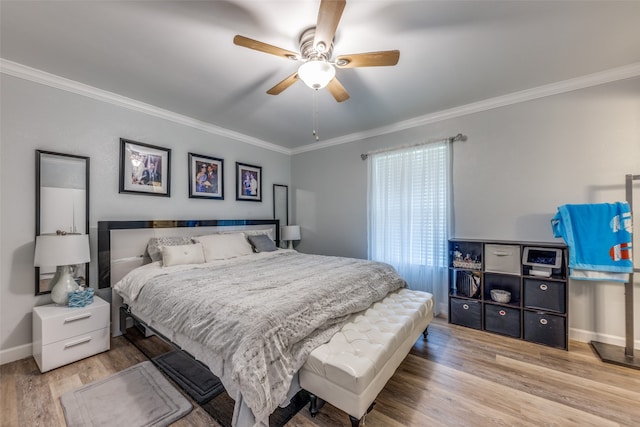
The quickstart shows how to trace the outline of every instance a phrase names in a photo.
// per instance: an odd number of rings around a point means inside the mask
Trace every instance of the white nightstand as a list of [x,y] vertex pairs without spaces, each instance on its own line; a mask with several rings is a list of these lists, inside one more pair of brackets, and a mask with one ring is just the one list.
[[109,325],[110,317],[110,305],[98,297],[94,297],[94,303],[82,308],[74,308],[53,304],[35,307],[33,311],[33,354],[41,373],[110,349]]

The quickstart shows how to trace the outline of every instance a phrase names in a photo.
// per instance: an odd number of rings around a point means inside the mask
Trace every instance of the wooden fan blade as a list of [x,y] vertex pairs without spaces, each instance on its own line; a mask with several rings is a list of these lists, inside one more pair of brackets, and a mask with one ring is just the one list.
[[350,97],[343,85],[335,77],[328,83],[327,87],[330,92],[336,100],[338,102],[342,102],[348,100]]
[[363,53],[338,56],[335,63],[338,68],[351,68],[377,66],[392,66],[398,63],[400,54],[399,50],[394,50],[390,51],[386,51]]
[[274,95],[278,95],[286,89],[298,81],[299,79],[297,71],[291,75],[286,78],[267,91],[267,94]]
[[299,55],[297,53],[271,45],[252,39],[240,35],[236,35],[233,40],[234,44],[251,49],[274,55],[282,57],[288,59],[298,59]]
[[[319,9],[314,38],[314,48],[320,52],[329,50],[333,41],[337,27],[346,4],[346,0],[322,0]],[[324,50],[318,48],[319,44],[324,44]]]

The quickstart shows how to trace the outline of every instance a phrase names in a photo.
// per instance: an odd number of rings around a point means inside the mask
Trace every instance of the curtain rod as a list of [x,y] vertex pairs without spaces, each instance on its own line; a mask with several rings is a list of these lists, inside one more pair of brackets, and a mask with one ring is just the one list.
[[360,155],[360,156],[363,161],[367,159],[371,155],[386,152],[392,151],[424,145],[433,143],[446,141],[451,143],[457,141],[467,141],[467,136],[460,133],[456,135],[451,137],[434,140],[429,140],[425,142],[414,144],[388,148],[371,151]]

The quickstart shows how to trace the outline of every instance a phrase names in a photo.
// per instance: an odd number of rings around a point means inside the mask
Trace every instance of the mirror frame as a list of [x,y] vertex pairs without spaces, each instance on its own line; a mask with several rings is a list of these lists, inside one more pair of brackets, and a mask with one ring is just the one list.
[[[40,235],[41,229],[41,209],[42,205],[41,196],[41,179],[42,173],[41,168],[43,155],[54,156],[84,160],[85,164],[85,188],[86,192],[85,203],[85,216],[86,220],[85,229],[85,234],[89,234],[89,203],[90,189],[89,185],[90,169],[90,157],[41,150],[36,150],[36,158],[35,201],[35,236]],[[35,267],[35,296],[39,295],[50,294],[50,290],[41,291],[40,276],[40,267]],[[85,285],[89,287],[89,267],[90,263],[85,263]]]
[[[273,184],[273,218],[279,220],[280,228],[289,224],[288,219],[288,210],[289,206],[288,193],[288,186],[279,184]],[[276,242],[277,245],[280,246],[280,242]],[[283,199],[284,197],[284,206],[282,206]]]

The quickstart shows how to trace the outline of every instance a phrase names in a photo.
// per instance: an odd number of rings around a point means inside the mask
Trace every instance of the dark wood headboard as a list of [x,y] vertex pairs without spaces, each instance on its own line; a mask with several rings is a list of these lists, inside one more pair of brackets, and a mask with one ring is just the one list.
[[[278,246],[280,242],[280,231],[279,220],[273,219],[262,220],[242,219],[232,219],[228,220],[148,220],[126,221],[98,221],[98,288],[110,288],[112,281],[112,262],[128,263],[132,266],[141,265],[144,251],[140,249],[145,247],[149,237],[153,237],[155,233],[165,236],[170,235],[191,235],[206,234],[212,232],[230,230],[246,230],[268,228],[272,229],[274,240]],[[130,231],[123,235],[133,243],[131,253],[118,254],[116,261],[112,256],[112,232],[121,230]],[[139,234],[134,230],[143,230]]]

